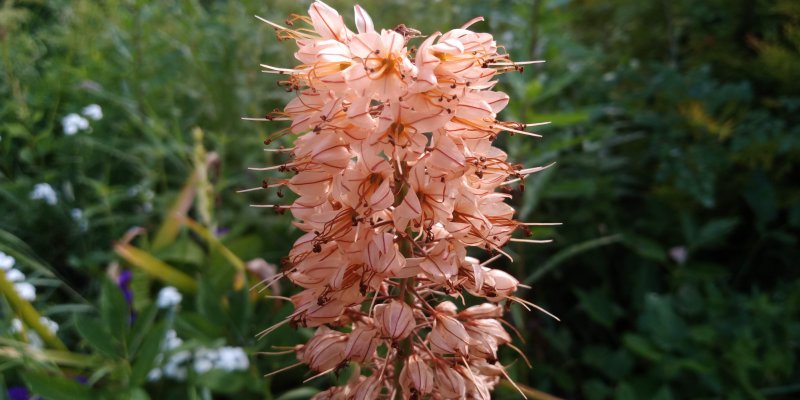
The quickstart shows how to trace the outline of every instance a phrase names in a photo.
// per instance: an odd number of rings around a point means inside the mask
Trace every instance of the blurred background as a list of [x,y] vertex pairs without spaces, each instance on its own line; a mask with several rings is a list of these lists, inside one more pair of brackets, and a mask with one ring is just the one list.
[[[502,76],[500,88],[513,98],[501,117],[524,122],[552,121],[540,139],[502,136],[499,141],[513,159],[530,167],[556,162],[556,166],[529,178],[524,192],[513,193],[520,220],[565,223],[537,235],[554,238],[554,244],[510,246],[517,262],[502,266],[533,287],[521,295],[561,317],[561,322],[516,308],[508,315],[526,339],[516,341],[534,364],[530,369],[511,351],[501,357],[517,382],[533,389],[532,399],[800,399],[800,3],[795,0],[529,0],[439,1],[361,0],[379,28],[403,23],[427,33],[455,28],[479,14],[487,18],[473,29],[492,33],[516,60],[545,59],[547,63]],[[255,282],[272,275],[299,232],[290,226],[290,217],[247,205],[282,201],[275,192],[235,194],[238,189],[259,186],[263,176],[245,168],[273,164],[261,141],[281,125],[241,121],[241,116],[259,116],[289,101],[273,76],[260,73],[259,63],[293,66],[293,43],[281,42],[254,14],[276,21],[307,10],[310,1],[220,0],[1,0],[0,5],[0,278],[0,398],[25,399],[36,393],[46,399],[304,399],[338,379],[330,375],[303,385],[306,371],[301,367],[267,379],[261,375],[296,362],[292,355],[266,356],[255,353],[304,342],[311,330],[283,327],[260,341],[254,336],[289,313],[292,307],[247,291]],[[352,2],[331,1],[352,28]],[[504,385],[495,392],[496,399],[521,398]],[[272,294],[292,293],[285,283]]]

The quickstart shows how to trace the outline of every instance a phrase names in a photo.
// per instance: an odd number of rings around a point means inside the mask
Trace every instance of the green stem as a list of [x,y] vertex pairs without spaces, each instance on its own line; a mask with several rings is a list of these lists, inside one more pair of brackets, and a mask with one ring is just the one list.
[[60,350],[67,350],[67,348],[59,338],[45,326],[41,323],[41,316],[29,302],[21,298],[17,293],[12,283],[7,278],[4,270],[0,270],[0,290],[7,299],[14,309],[19,318],[23,321],[25,325],[33,329],[41,338],[47,346]]

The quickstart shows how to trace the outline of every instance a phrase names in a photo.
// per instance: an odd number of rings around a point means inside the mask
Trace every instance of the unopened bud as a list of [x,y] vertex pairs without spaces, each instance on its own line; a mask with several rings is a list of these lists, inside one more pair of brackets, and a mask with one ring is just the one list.
[[432,392],[433,388],[433,373],[425,361],[418,354],[413,354],[408,359],[401,373],[400,378],[401,385],[414,391],[419,396],[423,396]]
[[382,304],[375,306],[375,316],[376,322],[380,329],[382,335],[396,342],[404,339],[410,335],[414,328],[416,323],[413,314],[413,310],[409,305],[397,300],[393,300],[388,303]]
[[428,337],[432,351],[439,354],[451,354],[464,355],[468,354],[469,336],[463,324],[453,317],[441,314],[437,314],[435,318],[434,326]]

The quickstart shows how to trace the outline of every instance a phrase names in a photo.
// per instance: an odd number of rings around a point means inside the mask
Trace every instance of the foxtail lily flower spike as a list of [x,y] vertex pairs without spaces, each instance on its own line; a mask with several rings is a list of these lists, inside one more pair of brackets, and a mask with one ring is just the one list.
[[[266,149],[283,161],[279,165],[251,168],[269,174],[260,187],[242,191],[271,190],[284,199],[284,186],[297,195],[289,204],[254,204],[293,214],[295,226],[304,232],[284,259],[282,271],[264,283],[265,287],[283,277],[303,289],[289,299],[295,311],[285,320],[261,332],[263,337],[282,324],[317,328],[309,342],[294,347],[298,360],[312,371],[309,380],[354,364],[354,372],[346,384],[319,393],[315,399],[387,399],[391,398],[486,399],[500,379],[509,377],[496,357],[500,346],[514,347],[504,327],[502,303],[518,303],[528,309],[539,307],[516,296],[520,282],[508,273],[486,265],[508,254],[503,249],[511,242],[541,243],[546,241],[512,237],[518,232],[528,235],[537,224],[517,221],[509,203],[513,184],[524,190],[524,178],[547,167],[527,167],[509,162],[505,152],[491,144],[501,134],[539,137],[526,128],[539,125],[498,120],[498,114],[509,103],[509,95],[493,90],[498,76],[537,62],[514,62],[489,34],[469,30],[479,17],[456,29],[426,36],[404,25],[378,31],[366,11],[355,5],[355,32],[348,28],[337,11],[318,0],[310,6],[307,16],[291,15],[284,25],[261,19],[276,31],[279,40],[293,40],[297,46],[295,67],[262,65],[264,72],[280,76],[279,85],[296,95],[284,108],[250,120],[287,121],[289,126],[272,134],[264,143],[268,146],[286,136],[293,137],[292,146]],[[489,254],[483,262],[466,252],[471,247]],[[485,303],[466,307],[465,295],[484,299]]]

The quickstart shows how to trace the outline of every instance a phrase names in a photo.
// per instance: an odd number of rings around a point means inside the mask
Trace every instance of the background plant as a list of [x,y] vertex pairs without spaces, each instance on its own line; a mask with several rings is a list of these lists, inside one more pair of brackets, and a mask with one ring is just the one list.
[[[558,1],[461,2],[361,2],[383,26],[392,26],[413,15],[416,28],[427,32],[484,14],[491,31],[516,59],[547,59],[548,63],[502,81],[502,89],[517,99],[503,117],[524,121],[553,120],[541,141],[508,147],[510,157],[527,165],[559,164],[531,179],[515,203],[521,219],[561,220],[554,246],[516,249],[516,263],[506,266],[517,276],[528,276],[534,288],[527,296],[562,318],[561,323],[517,313],[514,320],[530,336],[524,349],[535,365],[530,371],[519,362],[509,368],[516,381],[565,398],[790,398],[800,392],[798,366],[800,287],[797,270],[799,217],[797,66],[800,58],[799,11],[793,1]],[[256,151],[270,128],[238,120],[278,106],[288,100],[270,78],[258,73],[258,62],[280,65],[292,52],[251,16],[257,14],[277,20],[308,6],[287,1],[77,1],[5,0],[0,11],[0,210],[0,248],[36,288],[35,311],[59,323],[57,337],[70,351],[68,356],[52,345],[38,358],[16,351],[27,338],[11,331],[16,312],[5,296],[2,306],[4,389],[26,386],[49,398],[74,398],[124,393],[139,398],[267,397],[311,395],[315,386],[299,388],[302,372],[272,381],[259,376],[292,361],[255,355],[266,346],[297,343],[290,329],[275,332],[267,343],[254,340],[255,333],[288,314],[290,309],[249,297],[245,288],[257,278],[234,265],[260,257],[275,264],[297,234],[286,219],[247,208],[250,199],[232,192],[260,181],[244,168],[273,162]],[[192,353],[202,348],[243,347],[249,355],[249,370],[216,371],[217,377],[188,374],[186,380],[149,381],[140,375],[157,365],[152,350],[167,342],[172,329]],[[149,271],[114,250],[135,225],[146,230],[127,243],[189,277],[196,290]],[[136,322],[119,321],[119,309],[130,311],[108,270],[114,262],[130,272]],[[91,104],[101,105],[104,118],[71,136],[64,133],[62,118]],[[152,306],[162,286],[178,286],[184,300],[174,309]],[[48,183],[57,195],[56,204],[30,198],[37,183]],[[189,180],[200,179],[199,189],[181,191]],[[88,331],[106,332],[105,338],[87,337]],[[497,392],[498,398],[513,398],[514,391]],[[352,4],[331,2],[338,9]],[[189,218],[176,218],[176,208]]]

